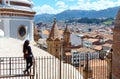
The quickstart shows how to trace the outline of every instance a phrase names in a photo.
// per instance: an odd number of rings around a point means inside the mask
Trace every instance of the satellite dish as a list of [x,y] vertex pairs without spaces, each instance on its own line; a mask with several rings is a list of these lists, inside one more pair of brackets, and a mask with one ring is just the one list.
[[4,31],[0,29],[0,37],[4,37]]

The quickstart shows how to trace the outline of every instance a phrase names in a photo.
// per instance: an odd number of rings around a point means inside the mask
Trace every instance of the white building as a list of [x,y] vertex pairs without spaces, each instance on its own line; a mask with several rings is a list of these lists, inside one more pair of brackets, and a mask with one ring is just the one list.
[[81,48],[77,50],[74,50],[76,49],[71,50],[72,57],[71,62],[72,60],[72,64],[76,65],[76,66],[84,64],[80,62],[86,61],[87,57],[87,53],[88,55],[88,60],[94,59],[98,59],[99,57],[99,53],[94,50],[87,48]]
[[33,6],[33,2],[30,0],[0,0],[0,31],[1,29],[4,33],[4,37],[10,37],[22,40],[28,39],[32,41],[33,39],[33,20],[35,13],[32,8]]

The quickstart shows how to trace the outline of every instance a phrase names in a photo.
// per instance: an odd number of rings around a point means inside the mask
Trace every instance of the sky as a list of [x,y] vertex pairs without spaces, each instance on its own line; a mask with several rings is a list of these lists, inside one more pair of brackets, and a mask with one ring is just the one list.
[[120,6],[120,0],[32,0],[34,4],[33,10],[35,10],[37,14],[41,14],[45,13],[52,14],[56,14],[61,12],[65,10],[100,10],[109,8],[113,7]]

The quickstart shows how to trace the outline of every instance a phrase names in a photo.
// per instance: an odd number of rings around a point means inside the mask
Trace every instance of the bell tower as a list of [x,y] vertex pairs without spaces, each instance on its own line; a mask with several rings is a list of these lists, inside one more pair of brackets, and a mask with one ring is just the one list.
[[119,10],[115,20],[115,27],[111,30],[113,30],[113,49],[112,62],[112,74],[113,72],[112,76],[113,78],[111,79],[120,79],[120,10]]
[[63,37],[64,43],[63,42],[64,52],[70,52],[71,43],[70,40],[70,34],[71,34],[70,30],[68,26],[67,25],[64,31]]
[[47,49],[49,53],[53,55],[58,58],[60,58],[61,55],[62,57],[63,51],[63,41],[59,33],[58,27],[56,22],[56,18],[54,18],[54,22],[50,33],[49,36],[46,41],[48,45]]

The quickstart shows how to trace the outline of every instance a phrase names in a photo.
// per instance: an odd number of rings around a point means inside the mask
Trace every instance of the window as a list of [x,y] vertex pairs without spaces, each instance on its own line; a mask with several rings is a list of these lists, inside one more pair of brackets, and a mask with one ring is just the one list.
[[18,30],[18,34],[20,38],[24,38],[26,36],[27,32],[25,26],[20,26]]

